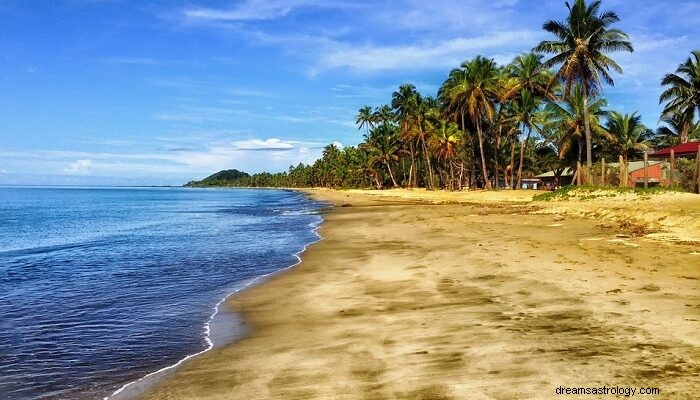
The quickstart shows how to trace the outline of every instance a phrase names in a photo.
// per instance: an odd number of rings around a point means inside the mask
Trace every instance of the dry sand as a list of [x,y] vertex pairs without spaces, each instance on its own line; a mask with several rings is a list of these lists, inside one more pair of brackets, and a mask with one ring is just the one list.
[[[320,230],[324,240],[310,247],[298,267],[230,300],[229,305],[243,315],[253,332],[245,339],[212,351],[183,364],[174,375],[157,385],[146,399],[531,399],[556,398],[556,387],[597,387],[606,386],[659,387],[662,394],[646,398],[696,398],[700,390],[700,249],[697,243],[660,241],[653,237],[633,236],[639,232],[625,223],[624,211],[616,210],[595,219],[546,214],[555,209],[528,203],[527,193],[471,195],[418,192],[340,192],[319,190],[312,195],[337,204]],[[559,204],[556,212],[573,215],[601,207]],[[670,210],[665,218],[683,218],[686,213]],[[692,211],[697,204],[691,201],[679,209]],[[692,239],[692,229],[680,233]]]

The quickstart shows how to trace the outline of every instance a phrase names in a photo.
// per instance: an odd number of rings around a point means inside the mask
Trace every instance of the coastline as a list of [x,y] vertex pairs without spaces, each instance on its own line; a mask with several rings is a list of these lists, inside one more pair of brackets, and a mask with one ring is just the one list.
[[[148,399],[299,398],[491,398],[516,395],[521,398],[540,398],[552,394],[556,385],[612,384],[657,386],[681,399],[699,388],[698,384],[684,379],[700,372],[700,341],[697,335],[700,299],[696,283],[700,278],[693,246],[629,236],[612,226],[599,226],[591,219],[533,214],[520,199],[505,207],[502,202],[476,204],[440,199],[408,198],[387,192],[388,199],[354,191],[309,190],[313,197],[337,204],[318,231],[326,240],[312,244],[298,267],[276,275],[259,286],[235,295],[226,303],[252,327],[251,334],[234,343],[189,360],[143,397]],[[674,251],[663,261],[658,255]]]
[[[304,245],[301,250],[292,255],[298,260],[289,266],[247,280],[239,283],[233,289],[214,305],[212,313],[203,326],[205,337],[206,348],[198,352],[186,355],[175,363],[156,370],[123,385],[115,391],[103,398],[103,400],[129,400],[141,398],[160,382],[166,379],[176,371],[182,364],[191,359],[202,355],[218,347],[229,345],[242,338],[248,333],[246,323],[236,312],[226,305],[230,298],[246,290],[252,289],[270,279],[295,267],[302,262],[302,254],[307,251],[308,247],[322,240],[322,236],[317,232],[324,221],[323,216],[317,223],[313,223],[308,226],[316,236],[315,240]],[[325,201],[317,201],[319,206],[317,211],[321,216],[325,208],[321,206]],[[313,200],[313,196],[303,192],[309,199]],[[290,189],[275,189],[282,190],[300,192]],[[230,321],[222,321],[223,317]],[[212,334],[216,330],[218,334]]]

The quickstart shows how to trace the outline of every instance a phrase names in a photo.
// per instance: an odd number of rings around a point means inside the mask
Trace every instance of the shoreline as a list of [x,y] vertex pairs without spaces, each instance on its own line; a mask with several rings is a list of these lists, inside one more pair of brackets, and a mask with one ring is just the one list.
[[[615,227],[596,227],[590,219],[533,215],[516,207],[442,203],[440,208],[431,199],[375,198],[370,194],[326,190],[304,190],[337,206],[319,230],[329,233],[329,241],[310,245],[299,268],[278,273],[263,284],[236,295],[226,304],[243,316],[252,333],[238,341],[188,361],[143,397],[148,399],[183,398],[223,399],[236,392],[241,398],[360,398],[363,393],[387,398],[473,398],[460,391],[465,386],[451,375],[477,374],[483,384],[476,393],[484,395],[507,382],[521,382],[526,388],[522,397],[537,398],[549,393],[533,382],[544,380],[555,384],[550,365],[571,373],[564,375],[583,383],[601,375],[574,358],[565,362],[545,357],[527,345],[533,343],[521,336],[531,330],[540,341],[554,338],[570,349],[566,354],[554,349],[555,354],[602,357],[617,355],[616,361],[632,370],[638,369],[632,361],[643,362],[627,354],[637,348],[646,353],[644,364],[650,371],[657,367],[665,380],[648,375],[647,381],[656,380],[683,389],[698,388],[680,378],[700,371],[697,334],[698,290],[690,286],[699,279],[700,271],[681,267],[698,261],[689,246],[614,234]],[[526,257],[480,258],[475,250],[491,253],[490,247],[504,247],[495,241],[518,227],[535,237],[550,229],[563,249],[554,261],[545,256],[556,244],[536,239],[522,244],[517,234],[504,249],[521,248]],[[670,245],[685,250],[667,272],[644,260]],[[483,230],[467,228],[466,236],[481,243],[476,247],[455,240],[456,231],[432,227],[434,219],[454,228],[465,229],[460,220],[484,223]],[[424,250],[416,231],[425,231],[465,250]],[[640,382],[640,376],[617,368],[605,359],[608,373],[623,383]],[[393,348],[416,349],[425,328],[442,339],[420,345],[428,350],[389,352]],[[359,370],[336,365],[349,352],[365,361]],[[430,315],[434,320],[428,328],[416,327],[405,322]],[[586,323],[594,319],[614,333],[615,340]],[[664,371],[663,362],[673,356],[681,371]],[[476,369],[469,365],[485,355],[494,360],[490,364]],[[518,361],[515,369],[504,363],[503,349],[494,352],[494,342],[505,349],[509,362]],[[471,341],[463,336],[486,336],[493,338],[485,342],[475,339],[466,348],[457,345]],[[399,229],[413,244],[395,242],[403,237],[389,231]],[[591,265],[591,254],[597,254],[604,266]],[[454,316],[462,315],[468,323],[454,326]],[[548,290],[532,293],[533,281]],[[465,256],[472,261],[463,265],[453,261]],[[358,234],[369,235],[366,242],[356,243]],[[629,322],[637,318],[644,321],[636,328]],[[405,367],[404,381],[395,367]],[[498,224],[510,224],[511,230],[499,228]],[[470,266],[482,265],[477,275]],[[417,259],[436,259],[427,265]],[[529,365],[527,375],[517,370]],[[580,332],[584,337],[571,336],[569,332]]]
[[[115,391],[103,398],[103,400],[126,400],[139,399],[153,387],[173,374],[182,364],[191,359],[202,355],[216,348],[232,344],[246,336],[248,332],[239,332],[246,330],[246,324],[242,317],[227,306],[226,302],[232,297],[244,291],[253,289],[259,285],[264,284],[266,280],[271,279],[301,264],[302,260],[302,254],[312,245],[324,239],[318,232],[319,228],[324,224],[323,212],[326,208],[323,201],[316,200],[310,195],[302,191],[296,191],[303,194],[309,199],[316,201],[320,205],[317,211],[321,218],[319,222],[310,224],[309,227],[316,236],[315,240],[304,245],[301,250],[292,255],[298,260],[289,266],[238,283],[236,288],[225,296],[214,305],[212,314],[204,324],[203,328],[205,335],[204,339],[207,347],[201,351],[187,355],[173,364],[149,373],[135,380],[128,382]],[[219,334],[228,337],[221,343],[215,343],[212,334],[214,324],[225,315],[237,320],[239,331],[227,334]],[[223,331],[225,325],[217,329]],[[291,191],[287,189],[276,189]]]

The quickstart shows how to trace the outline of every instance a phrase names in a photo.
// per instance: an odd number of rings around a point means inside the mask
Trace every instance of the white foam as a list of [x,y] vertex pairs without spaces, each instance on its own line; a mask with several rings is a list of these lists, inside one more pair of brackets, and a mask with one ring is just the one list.
[[186,356],[174,364],[150,373],[136,380],[126,384],[108,396],[104,397],[104,400],[109,400],[135,385],[143,382],[159,374],[176,368],[186,361],[192,358],[202,354],[212,349],[214,344],[211,338],[211,326],[212,322],[219,312],[221,305],[231,296],[244,290],[266,278],[288,270],[300,264],[302,260],[300,255],[311,245],[323,239],[318,231],[324,219],[319,215],[319,220],[315,223],[309,224],[313,232],[317,237],[317,239],[303,246],[302,250],[293,254],[297,259],[297,262],[287,267],[259,276],[248,281],[240,287],[225,296],[214,306],[214,310],[204,326],[205,340],[207,346],[204,350]]

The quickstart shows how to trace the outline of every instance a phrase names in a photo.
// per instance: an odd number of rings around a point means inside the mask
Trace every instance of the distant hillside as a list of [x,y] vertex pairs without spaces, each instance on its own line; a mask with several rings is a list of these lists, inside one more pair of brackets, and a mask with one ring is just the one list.
[[223,170],[215,173],[199,181],[190,181],[184,186],[189,187],[225,186],[240,186],[242,181],[246,181],[251,177],[248,173],[240,171],[236,169],[231,169],[229,170]]

